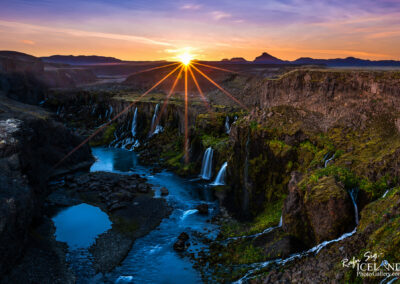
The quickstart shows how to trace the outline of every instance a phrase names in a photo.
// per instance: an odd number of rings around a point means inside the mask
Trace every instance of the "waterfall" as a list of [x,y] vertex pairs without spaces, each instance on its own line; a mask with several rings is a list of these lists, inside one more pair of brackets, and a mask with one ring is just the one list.
[[327,159],[328,154],[326,154],[324,159],[325,163],[324,161],[324,167],[326,168],[329,162],[334,159],[335,155],[334,153],[331,158]]
[[335,243],[343,240],[355,234],[356,232],[359,221],[358,213],[358,209],[356,201],[358,192],[358,187],[353,189],[349,190],[349,194],[352,200],[354,208],[355,213],[355,217],[356,227],[351,232],[345,233],[339,237],[335,239],[323,242],[313,247],[308,250],[298,253],[292,255],[285,259],[279,259],[271,260],[259,263],[255,263],[251,265],[252,269],[245,274],[244,276],[234,283],[242,283],[247,280],[254,277],[254,274],[271,264],[283,265],[295,259],[299,259],[312,253],[317,254],[319,253],[321,249],[332,243]]
[[225,185],[226,168],[228,164],[226,161],[221,167],[221,169],[219,171],[215,180],[211,185],[216,186],[221,185]]
[[202,179],[209,180],[212,176],[212,169],[213,153],[213,149],[210,147],[205,150],[203,157],[202,166],[200,174],[200,176]]
[[132,137],[135,137],[136,135],[137,119],[137,108],[136,106],[134,113],[134,115],[132,120],[131,131]]
[[110,119],[113,112],[113,110],[112,106],[109,107],[109,111],[108,118]]
[[351,236],[356,233],[356,228],[354,228],[354,230],[350,232],[344,234],[338,238],[329,241],[325,241],[317,245],[306,251],[294,254],[285,259],[279,259],[271,260],[259,263],[252,264],[253,269],[249,271],[241,278],[235,282],[233,282],[239,284],[249,279],[253,278],[255,273],[266,267],[271,264],[283,265],[295,259],[299,259],[312,253],[317,254],[318,254],[321,249],[325,247],[329,244],[338,242],[343,240]]
[[354,188],[349,191],[349,194],[353,203],[355,214],[355,220],[357,226],[359,224],[358,209],[356,201],[357,199],[358,192],[358,188]]
[[155,108],[154,113],[152,119],[151,128],[149,136],[151,137],[152,135],[157,134],[163,131],[163,127],[159,125],[155,125],[159,109],[159,104],[157,104]]
[[283,221],[283,217],[281,214],[280,221],[278,227],[282,227]]
[[229,118],[230,117],[226,116],[225,123],[225,131],[228,135],[230,133],[230,129]]

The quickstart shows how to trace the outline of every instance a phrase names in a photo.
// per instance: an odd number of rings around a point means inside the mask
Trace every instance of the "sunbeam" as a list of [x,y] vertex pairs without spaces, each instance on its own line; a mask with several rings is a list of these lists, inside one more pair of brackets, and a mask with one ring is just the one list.
[[222,71],[236,74],[240,74],[242,73],[238,72],[230,70],[223,68],[213,66],[205,64],[204,64],[197,62],[192,62],[192,64],[200,65],[206,67]]
[[53,167],[56,168],[75,152],[79,149],[109,125],[132,107],[141,99],[153,90],[164,81],[178,69],[181,65],[179,65],[174,69],[166,75],[155,84],[138,98],[129,105],[119,113],[114,116],[111,120],[107,122],[99,128],[76,147],[72,150]]
[[219,89],[225,94],[237,103],[242,107],[247,110],[249,110],[244,104],[234,97],[234,96],[224,89],[217,83],[210,78],[195,66],[193,65],[191,66],[200,74],[214,85]]
[[158,126],[158,124],[165,109],[168,103],[169,99],[173,93],[178,82],[180,78],[181,74],[185,67],[183,66],[185,65],[181,65],[180,64],[181,68],[170,90],[167,96],[164,101],[163,105],[159,114],[156,119],[156,123],[154,123],[153,128],[152,130],[151,128],[151,132],[154,132],[154,129],[157,124]]
[[155,70],[164,68],[178,64],[182,64],[179,62],[175,62],[173,63],[164,65],[151,68],[135,72],[131,74],[129,74],[130,76],[139,74]]
[[209,112],[213,114],[213,113],[204,94],[202,91],[201,87],[200,87],[196,78],[192,70],[191,71],[191,67],[189,64],[188,69],[194,82],[201,97],[201,98]]
[[189,160],[189,143],[188,138],[189,140],[188,129],[188,81],[187,72],[188,66],[185,66],[185,124],[184,128],[185,134],[184,146],[185,158],[185,163],[188,164]]

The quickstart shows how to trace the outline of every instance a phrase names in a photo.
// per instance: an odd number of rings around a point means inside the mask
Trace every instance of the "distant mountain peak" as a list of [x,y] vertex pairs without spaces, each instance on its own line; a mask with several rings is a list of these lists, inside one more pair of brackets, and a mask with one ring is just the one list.
[[263,52],[262,55],[259,56],[255,58],[254,62],[257,63],[278,64],[286,63],[284,61],[278,58],[273,56],[266,52]]

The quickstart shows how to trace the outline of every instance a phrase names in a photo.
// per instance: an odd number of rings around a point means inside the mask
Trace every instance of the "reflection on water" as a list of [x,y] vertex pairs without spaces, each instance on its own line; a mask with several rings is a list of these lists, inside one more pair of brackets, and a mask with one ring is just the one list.
[[70,249],[87,248],[94,243],[94,241],[97,236],[111,228],[111,222],[106,214],[97,207],[83,203],[81,204],[69,207],[57,214],[53,219],[56,229],[55,235],[57,241],[66,242]]
[[135,153],[125,150],[117,148],[92,148],[92,153],[97,158],[96,162],[92,166],[90,170],[92,172],[100,171],[115,172],[127,172],[136,167],[137,163],[137,158]]

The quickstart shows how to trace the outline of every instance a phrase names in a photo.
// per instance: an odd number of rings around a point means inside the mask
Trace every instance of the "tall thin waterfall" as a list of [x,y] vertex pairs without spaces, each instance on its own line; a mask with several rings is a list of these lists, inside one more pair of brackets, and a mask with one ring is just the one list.
[[335,158],[335,154],[332,155],[331,158],[328,159],[327,156],[328,158],[328,154],[326,154],[324,160],[324,167],[326,168],[329,162]]
[[359,223],[358,209],[356,201],[357,199],[358,192],[358,188],[354,188],[349,191],[349,194],[353,203],[355,214],[355,220],[357,226]]
[[155,108],[154,113],[152,119],[151,128],[150,132],[151,131],[149,136],[151,136],[155,134],[157,134],[163,131],[163,127],[157,124],[156,126],[155,124],[156,122],[159,109],[159,104],[157,104]]
[[225,185],[225,183],[226,169],[228,164],[226,161],[221,167],[215,180],[211,185],[216,186],[221,185]]
[[[345,233],[338,238],[323,242],[305,251],[298,253],[293,254],[288,257],[284,259],[280,258],[281,259],[269,260],[264,262],[256,263],[252,263],[252,269],[248,271],[245,275],[234,283],[240,284],[252,278],[262,269],[272,264],[279,265],[283,265],[296,259],[299,259],[305,256],[312,254],[317,254],[325,247],[330,244],[334,243],[339,242],[355,234],[357,230],[357,226],[353,230],[353,231]],[[358,209],[356,201],[358,193],[358,187],[353,189],[349,190],[349,194],[352,200],[354,206],[355,214],[355,218],[356,226],[359,222],[358,213]]]
[[230,132],[230,127],[229,120],[229,116],[227,116],[225,120],[225,131],[228,135]]
[[213,149],[210,147],[206,149],[206,150],[203,157],[202,166],[200,174],[200,176],[202,179],[209,180],[212,176],[212,167],[213,153]]
[[134,113],[134,115],[132,121],[131,131],[132,137],[135,137],[136,135],[137,119],[137,108],[136,106]]

